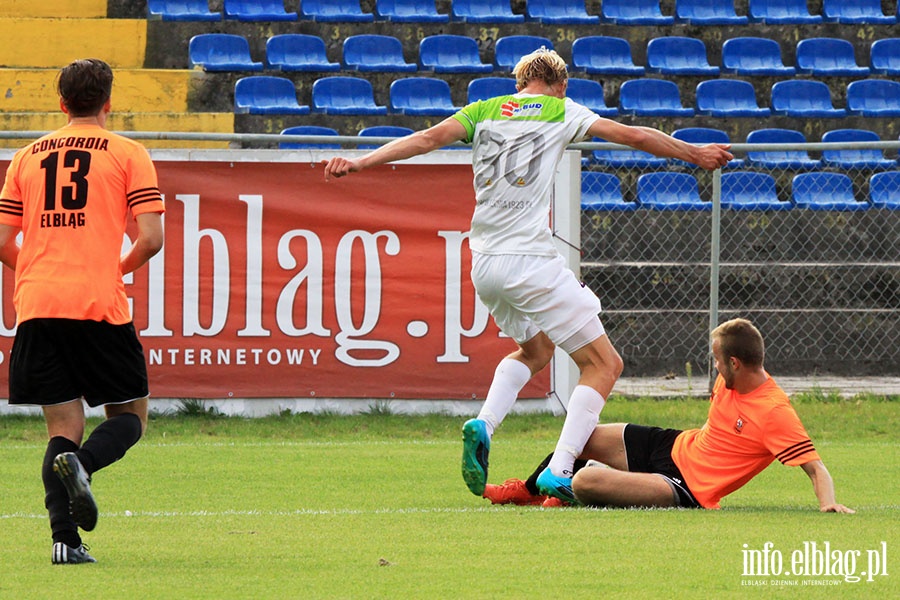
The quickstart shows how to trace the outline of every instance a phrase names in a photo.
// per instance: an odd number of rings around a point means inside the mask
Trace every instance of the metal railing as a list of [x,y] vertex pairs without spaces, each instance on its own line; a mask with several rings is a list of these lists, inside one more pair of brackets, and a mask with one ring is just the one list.
[[[603,300],[603,320],[614,343],[623,355],[629,376],[656,376],[662,374],[712,374],[707,342],[710,329],[723,319],[742,315],[755,321],[767,338],[767,365],[781,374],[900,376],[900,258],[900,206],[875,206],[871,191],[874,175],[900,170],[896,157],[900,141],[792,144],[732,144],[732,150],[744,165],[706,173],[674,160],[655,165],[614,166],[593,159],[594,150],[625,150],[623,146],[587,142],[571,145],[584,156],[582,172],[609,173],[617,178],[625,208],[583,207],[581,218],[582,275]],[[308,144],[379,145],[395,138],[379,137],[173,132],[120,132],[137,140],[219,141],[240,147],[274,147],[283,142]],[[641,176],[656,172],[684,174],[693,179],[700,206],[667,209],[644,202]],[[743,190],[744,195],[774,196],[779,205],[745,210],[727,204],[722,195],[731,175],[738,171],[763,174],[774,183],[773,189]],[[856,205],[815,207],[797,202],[799,177],[810,173],[837,173],[844,188],[805,189],[806,196],[828,200],[848,192]],[[893,164],[859,167],[821,160],[822,153],[838,150],[876,151]],[[812,164],[771,163],[758,159],[758,152],[808,152]],[[33,140],[46,132],[6,132],[0,138]],[[806,177],[807,187],[823,180]],[[656,190],[663,195],[682,190]]]

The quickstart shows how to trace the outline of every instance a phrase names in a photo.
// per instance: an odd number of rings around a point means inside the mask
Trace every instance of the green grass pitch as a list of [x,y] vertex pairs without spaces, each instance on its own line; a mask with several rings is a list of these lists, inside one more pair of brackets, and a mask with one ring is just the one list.
[[[795,400],[795,404],[836,483],[838,501],[859,510],[856,515],[819,514],[808,477],[799,469],[774,464],[743,489],[725,500],[721,511],[556,509],[493,506],[468,492],[459,473],[461,418],[434,415],[414,417],[375,413],[360,416],[288,415],[260,419],[172,416],[155,416],[144,439],[120,462],[94,476],[94,489],[102,513],[96,531],[83,535],[99,564],[51,567],[49,536],[39,472],[45,441],[40,418],[0,417],[0,598],[440,598],[712,598],[745,597],[860,598],[900,596],[900,546],[898,510],[900,404],[896,401],[865,398],[845,401]],[[763,550],[767,541],[789,569],[792,553],[813,542],[846,558],[860,552],[855,574],[866,570],[867,551],[887,549],[883,574],[853,583],[842,577],[744,576],[747,550]],[[512,415],[493,438],[490,480],[497,483],[508,477],[524,478],[553,447],[563,420],[549,415]],[[603,412],[603,420],[685,427],[703,423],[707,402],[694,400],[612,400]]]

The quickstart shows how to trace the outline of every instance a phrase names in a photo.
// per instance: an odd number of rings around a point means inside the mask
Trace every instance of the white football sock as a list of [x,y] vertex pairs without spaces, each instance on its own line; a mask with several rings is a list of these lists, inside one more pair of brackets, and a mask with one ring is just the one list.
[[520,391],[527,383],[532,375],[529,367],[520,361],[508,358],[504,358],[498,365],[484,403],[477,418],[486,423],[488,436],[492,436],[495,429],[499,426],[514,404]]
[[573,477],[574,461],[581,455],[588,440],[599,421],[599,415],[605,404],[605,400],[599,392],[589,386],[577,385],[573,391],[568,404],[566,417],[560,437],[552,458],[548,466],[553,474],[562,477]]

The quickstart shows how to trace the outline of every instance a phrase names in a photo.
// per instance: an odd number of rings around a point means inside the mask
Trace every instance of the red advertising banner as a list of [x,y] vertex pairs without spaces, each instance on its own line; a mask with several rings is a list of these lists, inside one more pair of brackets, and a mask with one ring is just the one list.
[[[326,183],[319,163],[156,161],[160,185],[167,206],[165,250],[125,281],[149,367],[151,394],[158,398],[336,398],[483,399],[498,361],[516,346],[501,334],[476,297],[468,275],[471,262],[466,238],[474,200],[471,169],[468,165],[390,165]],[[2,280],[0,336],[0,390],[7,390],[7,367],[16,318],[12,304],[13,274],[5,268]],[[525,389],[522,397],[543,398],[549,390],[550,373],[544,372]],[[3,173],[9,161],[0,161]]]

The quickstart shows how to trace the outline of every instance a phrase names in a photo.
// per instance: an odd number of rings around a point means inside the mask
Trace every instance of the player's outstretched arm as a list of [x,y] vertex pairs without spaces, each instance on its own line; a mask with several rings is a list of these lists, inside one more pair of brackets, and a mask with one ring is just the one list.
[[133,246],[121,259],[121,270],[123,275],[136,270],[159,252],[163,245],[164,237],[161,213],[152,212],[140,214],[135,217],[138,228],[138,236]]
[[10,268],[15,270],[19,252],[19,248],[16,242],[16,237],[21,228],[0,224],[0,262]]
[[815,494],[819,502],[821,512],[833,512],[853,514],[856,511],[841,504],[836,503],[833,479],[824,464],[821,460],[814,460],[800,465],[804,472],[809,476],[813,486]]
[[465,139],[467,132],[461,123],[451,117],[432,127],[392,141],[361,157],[353,159],[342,157],[334,157],[326,162],[324,172],[325,180],[329,181],[332,177],[339,178],[366,168],[409,158],[427,153],[457,141]]
[[690,162],[708,170],[713,170],[724,166],[734,156],[729,152],[730,144],[713,144],[698,146],[684,142],[653,128],[629,126],[608,119],[600,118],[592,124],[588,132],[592,136],[602,138],[612,143],[627,145],[660,157],[681,159]]

